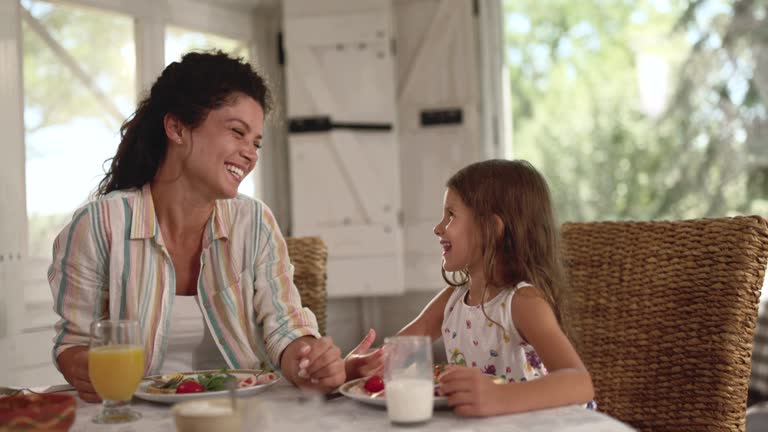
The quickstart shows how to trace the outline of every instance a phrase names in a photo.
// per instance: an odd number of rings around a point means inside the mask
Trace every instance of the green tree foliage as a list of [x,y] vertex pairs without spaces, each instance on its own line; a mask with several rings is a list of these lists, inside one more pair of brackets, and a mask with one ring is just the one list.
[[[765,167],[768,163],[766,109],[768,98],[768,44],[765,1],[698,1],[546,0],[515,0],[506,2],[506,55],[512,92],[514,156],[531,160],[548,178],[561,220],[637,220],[712,217],[743,213],[768,213]],[[654,75],[665,65],[668,72],[665,104],[649,110],[646,99],[665,94],[663,75]],[[642,59],[658,60],[643,74]]]
[[[94,9],[27,0],[21,3],[33,18],[66,52],[88,76],[94,84],[123,113],[123,118],[115,118],[74,73],[33,25],[26,19],[22,20],[24,63],[24,80],[25,126],[29,134],[42,128],[68,123],[78,118],[98,118],[103,120],[109,128],[117,130],[122,122],[131,112],[135,104],[135,52],[133,42],[133,22],[130,18]],[[28,157],[33,157],[46,149],[29,148]]]
[[[31,0],[22,0],[23,16],[22,22],[26,153],[28,162],[40,159],[54,160],[62,154],[80,151],[78,141],[40,139],[48,128],[71,124],[80,121],[100,122],[109,130],[117,132],[122,122],[135,107],[135,58],[133,20],[129,17],[85,7]],[[49,257],[53,238],[71,217],[74,208],[63,208],[59,214],[41,214],[33,211],[28,215],[29,229],[29,256]],[[66,175],[67,167],[62,165],[60,170],[52,175]],[[83,73],[79,75],[73,70],[72,63]],[[82,192],[83,200],[88,195],[85,185]],[[117,142],[103,144],[116,147]]]

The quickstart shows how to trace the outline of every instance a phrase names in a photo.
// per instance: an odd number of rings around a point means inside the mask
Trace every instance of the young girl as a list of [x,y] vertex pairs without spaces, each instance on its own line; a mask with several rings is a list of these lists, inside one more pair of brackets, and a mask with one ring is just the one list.
[[[558,302],[565,282],[559,256],[558,235],[547,185],[544,178],[526,161],[488,160],[465,167],[448,180],[444,198],[442,219],[434,229],[443,251],[442,272],[448,286],[431,301],[417,318],[400,331],[399,335],[428,335],[435,339],[443,337],[450,367],[440,378],[441,390],[457,414],[468,416],[489,416],[573,404],[585,404],[594,397],[591,377],[561,327],[561,318]],[[347,367],[357,364],[357,370],[362,372],[380,369],[381,356],[378,351],[368,355],[348,358]],[[505,384],[496,384],[491,376],[504,379]],[[358,374],[347,368],[352,376]]]

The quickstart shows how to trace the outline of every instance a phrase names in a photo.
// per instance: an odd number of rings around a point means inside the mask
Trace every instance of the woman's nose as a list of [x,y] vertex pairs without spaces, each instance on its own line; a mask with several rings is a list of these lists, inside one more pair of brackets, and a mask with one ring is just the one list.
[[438,224],[434,227],[433,231],[435,235],[439,235],[441,231],[440,228],[440,224]]
[[241,154],[244,158],[248,160],[251,166],[255,166],[255,165],[258,160],[258,153],[256,148],[252,147],[248,147],[248,148],[242,151]]

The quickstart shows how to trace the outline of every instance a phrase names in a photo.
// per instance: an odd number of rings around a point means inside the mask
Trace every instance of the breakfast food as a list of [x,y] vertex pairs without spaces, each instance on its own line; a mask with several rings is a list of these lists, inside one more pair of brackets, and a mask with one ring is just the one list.
[[[362,385],[362,392],[367,395],[375,398],[384,397],[385,384],[381,376],[377,375],[373,375],[366,380]],[[438,379],[440,374],[444,369],[444,364],[440,372],[437,372],[437,364],[436,366],[434,378],[434,396],[440,396],[438,393]]]
[[375,393],[384,390],[384,382],[380,375],[374,375],[367,379],[364,385],[364,389],[370,393]]
[[435,385],[437,385],[439,381],[440,376],[445,373],[447,366],[447,364],[443,363],[439,363],[434,365],[434,369],[433,380]]
[[241,389],[269,383],[277,379],[277,375],[273,372],[265,372],[257,374],[246,374],[238,373],[234,375],[225,369],[215,372],[211,372],[195,374],[169,374],[153,380],[153,383],[146,387],[146,392],[154,394],[172,394],[176,393],[180,394],[210,392],[227,390],[229,381],[235,381],[235,387]]
[[192,379],[181,382],[176,389],[176,393],[184,394],[187,393],[198,393],[206,391],[205,387],[197,381]]
[[70,395],[56,394],[32,394],[18,394],[0,398],[0,430],[19,431],[34,431],[38,430],[55,431],[68,431],[75,419],[76,399]]

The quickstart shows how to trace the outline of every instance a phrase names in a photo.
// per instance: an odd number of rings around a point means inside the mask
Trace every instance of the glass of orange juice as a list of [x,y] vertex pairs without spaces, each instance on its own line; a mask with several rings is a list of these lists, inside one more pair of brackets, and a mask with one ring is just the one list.
[[89,377],[97,393],[103,399],[101,412],[92,419],[94,423],[104,424],[123,423],[134,421],[140,419],[142,415],[130,408],[130,401],[142,379],[145,365],[144,350],[138,322],[133,320],[121,320],[117,321],[104,320],[92,322],[90,330],[91,338],[88,360]]

